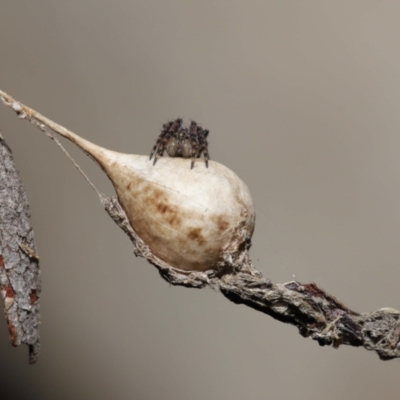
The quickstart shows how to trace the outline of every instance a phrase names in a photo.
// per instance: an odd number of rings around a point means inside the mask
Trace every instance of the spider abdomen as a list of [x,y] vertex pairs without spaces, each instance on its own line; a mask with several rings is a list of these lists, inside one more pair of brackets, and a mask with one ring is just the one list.
[[192,144],[191,144],[189,139],[180,140],[174,137],[173,137],[168,140],[168,141],[166,145],[166,149],[167,153],[170,157],[179,157],[188,158],[192,157],[192,153],[193,149]]

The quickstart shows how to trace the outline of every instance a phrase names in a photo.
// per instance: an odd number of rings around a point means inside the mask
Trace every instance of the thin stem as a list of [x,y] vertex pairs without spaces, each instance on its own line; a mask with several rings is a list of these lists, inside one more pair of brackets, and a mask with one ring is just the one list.
[[37,127],[56,143],[66,155],[101,199],[104,197],[95,186],[81,168],[75,161],[58,139],[49,131],[49,129],[63,137],[71,141],[79,147],[89,155],[91,154],[86,149],[98,146],[82,138],[78,135],[51,120],[34,110],[17,101],[5,92],[0,90],[0,97],[4,104],[13,109],[21,119],[25,119],[32,123]]

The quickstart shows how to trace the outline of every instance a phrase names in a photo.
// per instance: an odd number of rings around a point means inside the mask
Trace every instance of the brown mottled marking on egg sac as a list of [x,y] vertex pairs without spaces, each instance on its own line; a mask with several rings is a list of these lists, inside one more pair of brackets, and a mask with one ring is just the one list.
[[219,230],[224,232],[228,229],[229,225],[229,223],[222,218],[218,218],[218,226]]
[[176,213],[170,213],[166,218],[168,223],[172,226],[170,227],[175,227],[179,225],[180,225],[181,221]]
[[148,185],[145,189],[146,191],[146,198],[145,202],[147,203],[148,202],[150,207],[149,208],[154,212],[161,211],[162,213],[162,210],[166,211],[166,205],[168,202],[165,193],[161,190],[159,188]]
[[224,217],[220,215],[214,215],[216,216],[212,216],[213,222],[215,222],[215,223],[217,227],[220,232],[224,232],[228,229],[230,225],[228,221],[226,221]]
[[170,207],[167,204],[163,203],[157,203],[156,205],[158,210],[163,214],[164,214],[169,211],[170,211]]
[[166,196],[164,191],[156,187],[149,187],[148,193],[150,205],[155,208],[154,210],[154,214],[159,215],[172,227],[170,228],[177,230],[182,224],[182,218],[179,213],[176,206],[172,205],[169,201],[168,196]]
[[201,228],[191,228],[188,234],[188,238],[192,240],[197,241],[200,245],[204,245],[205,241],[205,239],[203,235],[201,233]]

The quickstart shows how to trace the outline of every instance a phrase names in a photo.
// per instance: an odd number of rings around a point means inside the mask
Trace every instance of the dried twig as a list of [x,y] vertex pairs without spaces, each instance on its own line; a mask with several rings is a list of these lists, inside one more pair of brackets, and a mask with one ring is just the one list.
[[[375,350],[383,361],[400,357],[400,312],[389,307],[374,312],[361,314],[351,310],[314,283],[304,284],[294,281],[283,284],[273,284],[252,266],[248,251],[243,252],[242,258],[234,260],[230,259],[223,260],[225,265],[222,272],[211,271],[203,272],[184,272],[171,267],[156,257],[132,229],[116,198],[100,196],[106,210],[113,219],[133,241],[135,255],[143,257],[158,268],[161,276],[171,284],[194,288],[212,287],[236,304],[243,304],[269,315],[278,320],[296,326],[302,336],[314,339],[322,346],[331,345],[336,348],[343,344]],[[71,132],[31,109],[16,101],[4,92],[0,91],[0,97],[4,103],[15,111],[20,118],[26,119],[45,131],[46,127],[73,141],[75,135]]]

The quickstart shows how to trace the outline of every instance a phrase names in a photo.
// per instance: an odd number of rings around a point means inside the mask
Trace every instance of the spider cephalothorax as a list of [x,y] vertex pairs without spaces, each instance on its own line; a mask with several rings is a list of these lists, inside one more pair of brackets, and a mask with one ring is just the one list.
[[163,128],[154,146],[150,155],[151,160],[154,154],[154,160],[153,164],[155,164],[158,158],[163,155],[165,149],[170,157],[176,157],[191,158],[191,168],[193,168],[195,159],[200,157],[203,153],[207,168],[209,158],[207,137],[210,131],[204,130],[193,121],[192,121],[189,127],[182,127],[183,120],[179,118],[163,125]]

